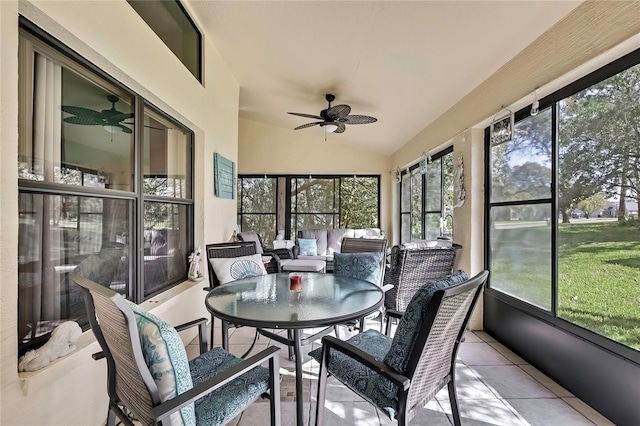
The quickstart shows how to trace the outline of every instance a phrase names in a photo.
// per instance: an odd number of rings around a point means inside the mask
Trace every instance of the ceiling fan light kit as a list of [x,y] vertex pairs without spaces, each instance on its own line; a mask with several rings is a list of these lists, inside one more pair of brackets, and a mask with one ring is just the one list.
[[351,109],[349,105],[342,104],[331,107],[331,102],[335,101],[335,96],[331,94],[326,94],[325,97],[328,103],[327,109],[322,110],[319,115],[308,114],[302,113],[288,112],[288,114],[319,120],[319,121],[303,124],[293,129],[297,130],[318,125],[323,128],[325,132],[338,133],[343,133],[346,129],[346,124],[367,124],[377,122],[376,118],[364,115],[350,115]]

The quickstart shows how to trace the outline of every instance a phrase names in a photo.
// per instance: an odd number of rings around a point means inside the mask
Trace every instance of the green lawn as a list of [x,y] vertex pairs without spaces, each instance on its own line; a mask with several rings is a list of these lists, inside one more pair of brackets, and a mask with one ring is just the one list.
[[[636,349],[640,349],[640,231],[637,227],[620,226],[615,222],[605,222],[593,220],[572,224],[562,224],[559,229],[558,300],[558,316],[569,321]],[[498,229],[492,231],[492,286],[546,309],[550,309],[551,293],[550,272],[551,268],[549,242],[550,228],[546,226]]]

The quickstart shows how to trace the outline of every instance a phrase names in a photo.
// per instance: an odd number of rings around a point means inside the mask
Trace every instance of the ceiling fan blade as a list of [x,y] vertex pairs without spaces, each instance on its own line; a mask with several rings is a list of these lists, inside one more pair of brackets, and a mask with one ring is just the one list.
[[109,117],[109,121],[114,122],[120,122],[127,119],[134,117],[134,113],[119,113]]
[[327,114],[330,118],[335,119],[343,118],[349,115],[351,108],[349,105],[337,105],[332,107],[327,110]]
[[101,118],[80,116],[73,116],[71,117],[66,117],[63,121],[71,124],[84,125],[102,125],[107,123]]
[[288,114],[294,115],[302,117],[315,119],[322,120],[323,120],[323,117],[317,116],[318,115],[306,114],[302,113],[288,112]]
[[344,123],[340,122],[336,122],[337,128],[333,133],[343,133],[346,129],[346,127]]
[[102,114],[103,113],[86,108],[74,106],[66,106],[61,106],[62,111],[78,116],[98,118],[102,118]]
[[325,122],[312,122],[314,123],[309,123],[301,125],[293,129],[296,130],[311,127],[317,125],[324,123]]
[[133,131],[129,128],[123,125],[118,123],[113,125],[116,126],[122,129],[123,132],[126,133],[131,134],[132,132]]
[[349,115],[345,117],[340,119],[339,120],[339,121],[347,124],[367,124],[376,122],[377,120],[376,118],[364,115]]

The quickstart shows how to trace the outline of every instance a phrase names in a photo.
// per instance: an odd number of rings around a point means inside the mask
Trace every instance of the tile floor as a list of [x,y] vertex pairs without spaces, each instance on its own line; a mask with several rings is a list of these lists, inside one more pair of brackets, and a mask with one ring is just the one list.
[[[612,423],[484,332],[467,332],[465,341],[459,350],[457,369],[457,394],[463,425],[523,425],[538,426],[611,425]],[[391,425],[396,423],[337,381],[329,379],[325,409],[325,424],[333,426],[344,425]],[[283,425],[295,425],[295,386],[294,363],[287,359],[287,347],[261,336],[252,352],[256,353],[270,345],[280,346],[281,388],[281,413]],[[417,426],[421,425],[448,426],[453,424],[447,390],[443,389],[409,424]],[[303,365],[304,377],[305,425],[314,426],[315,420],[318,363],[307,358]],[[269,407],[267,400],[254,403],[231,422],[232,426],[268,425]],[[247,327],[230,330],[230,351],[238,356],[245,354],[253,340],[255,330]],[[198,349],[195,341],[187,347],[190,358],[198,353]],[[216,320],[215,345],[220,345],[219,324]],[[366,326],[379,329],[379,323],[372,319]],[[306,354],[319,343],[302,348]],[[348,331],[341,327],[341,336],[344,340]]]

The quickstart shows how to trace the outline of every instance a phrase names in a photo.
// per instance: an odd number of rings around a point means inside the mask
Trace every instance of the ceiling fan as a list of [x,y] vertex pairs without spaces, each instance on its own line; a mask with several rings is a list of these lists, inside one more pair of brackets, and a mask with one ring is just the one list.
[[107,100],[112,103],[111,109],[106,109],[101,111],[97,111],[82,107],[61,105],[62,111],[72,114],[74,116],[64,118],[64,122],[81,125],[100,125],[112,132],[117,132],[132,133],[132,130],[123,124],[132,124],[130,123],[122,123],[122,121],[133,117],[134,113],[123,113],[115,109],[115,105],[120,99],[116,96],[111,94],[107,96]]
[[304,124],[297,127],[293,130],[301,129],[318,125],[324,128],[327,132],[342,133],[346,130],[346,124],[367,124],[377,122],[376,118],[364,115],[350,115],[351,109],[350,105],[337,105],[332,107],[331,102],[335,101],[335,96],[331,94],[326,94],[325,97],[328,103],[328,108],[321,111],[319,115],[306,114],[302,113],[288,112],[288,114],[315,119],[320,121]]

